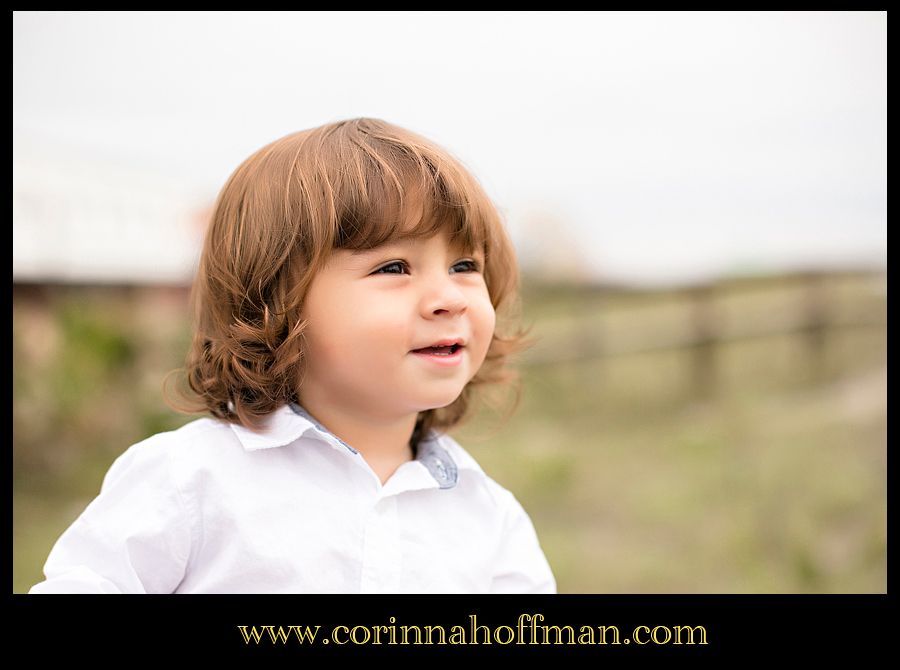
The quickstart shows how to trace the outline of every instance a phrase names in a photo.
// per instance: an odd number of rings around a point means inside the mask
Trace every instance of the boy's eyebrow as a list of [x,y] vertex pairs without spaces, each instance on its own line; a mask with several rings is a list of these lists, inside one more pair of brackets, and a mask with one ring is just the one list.
[[[365,256],[378,253],[384,253],[400,247],[406,247],[410,246],[410,242],[406,240],[392,240],[375,247],[363,248],[350,250],[351,255],[356,257],[361,256]],[[477,255],[483,251],[475,247],[467,251],[461,244],[455,244],[452,248],[461,250],[464,253],[472,253]]]
[[415,241],[408,239],[391,239],[393,240],[388,240],[374,247],[368,247],[352,250],[353,255],[360,255],[376,253],[395,248],[410,246]]

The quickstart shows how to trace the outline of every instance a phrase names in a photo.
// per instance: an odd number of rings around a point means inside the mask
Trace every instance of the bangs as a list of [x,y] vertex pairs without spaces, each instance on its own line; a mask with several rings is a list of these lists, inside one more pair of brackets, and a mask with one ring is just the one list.
[[334,184],[335,216],[336,229],[332,248],[356,251],[376,248],[392,241],[426,238],[442,232],[449,234],[451,244],[467,251],[484,250],[489,236],[489,217],[491,212],[480,206],[481,198],[464,172],[427,147],[406,142],[402,145],[368,134],[363,142],[355,142],[355,151],[349,152]]

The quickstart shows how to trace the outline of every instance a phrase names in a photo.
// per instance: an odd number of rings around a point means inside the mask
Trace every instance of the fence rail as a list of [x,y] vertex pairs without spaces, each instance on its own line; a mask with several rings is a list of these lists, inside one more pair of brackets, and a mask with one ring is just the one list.
[[[798,280],[804,288],[795,318],[747,323],[737,330],[725,328],[716,308],[718,300],[733,291],[714,283],[677,290],[661,295],[660,299],[688,299],[685,312],[686,334],[661,331],[648,337],[618,342],[601,328],[591,328],[584,325],[583,308],[571,318],[572,330],[558,340],[554,339],[555,351],[527,353],[521,358],[522,368],[537,370],[558,365],[672,351],[684,351],[692,355],[691,372],[693,394],[699,397],[708,397],[716,391],[717,372],[716,351],[721,346],[742,342],[784,336],[796,336],[804,339],[810,368],[818,373],[825,369],[828,332],[846,329],[886,329],[886,306],[876,314],[854,314],[849,318],[835,319],[832,314],[833,298],[828,284],[845,276],[814,273],[792,278],[792,285]],[[884,275],[880,273],[861,273],[864,277],[879,281]],[[771,284],[762,291],[772,291],[785,285]]]

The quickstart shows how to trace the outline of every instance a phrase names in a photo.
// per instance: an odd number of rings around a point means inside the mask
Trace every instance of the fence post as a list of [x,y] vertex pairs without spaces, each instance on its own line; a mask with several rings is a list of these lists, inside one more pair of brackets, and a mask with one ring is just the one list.
[[829,373],[826,352],[826,344],[828,317],[826,282],[827,278],[825,274],[820,272],[811,272],[806,277],[806,291],[805,322],[803,328],[807,345],[807,360],[809,368],[809,377],[812,382],[817,384],[827,380]]
[[714,288],[712,284],[705,284],[692,287],[687,292],[690,299],[691,307],[690,313],[692,337],[691,383],[693,396],[699,400],[711,400],[715,394],[717,382],[716,357],[716,344],[718,333],[713,307]]

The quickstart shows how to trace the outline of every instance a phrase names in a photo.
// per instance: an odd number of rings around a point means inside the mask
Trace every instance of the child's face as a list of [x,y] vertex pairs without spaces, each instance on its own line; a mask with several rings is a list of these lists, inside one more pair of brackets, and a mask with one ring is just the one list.
[[[495,328],[495,314],[483,276],[484,260],[483,252],[468,253],[449,247],[449,236],[443,233],[426,240],[406,240],[389,243],[377,249],[358,252],[336,250],[328,265],[313,279],[301,315],[309,321],[306,336],[306,371],[300,398],[312,395],[320,401],[333,403],[365,416],[390,418],[448,405],[455,400],[483,363]],[[465,345],[451,360],[411,353],[413,349],[428,346],[441,340],[461,338]],[[447,364],[457,358],[456,365]]]

